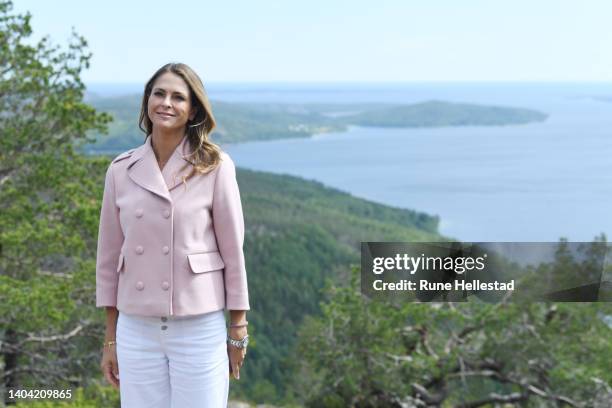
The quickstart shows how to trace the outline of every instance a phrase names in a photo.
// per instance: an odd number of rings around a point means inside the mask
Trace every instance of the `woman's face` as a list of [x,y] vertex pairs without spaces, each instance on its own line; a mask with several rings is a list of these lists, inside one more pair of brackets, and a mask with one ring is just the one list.
[[166,130],[183,129],[188,121],[193,119],[195,115],[195,109],[191,104],[189,88],[186,82],[179,76],[170,72],[166,72],[157,78],[154,83],[148,101],[147,112],[154,128],[162,128]]

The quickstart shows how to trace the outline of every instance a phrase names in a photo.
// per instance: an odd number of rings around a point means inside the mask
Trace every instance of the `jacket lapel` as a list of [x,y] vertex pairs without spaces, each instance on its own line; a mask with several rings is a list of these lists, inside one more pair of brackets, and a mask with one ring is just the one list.
[[183,178],[187,177],[191,171],[192,166],[186,157],[191,152],[187,137],[185,136],[172,154],[168,162],[164,167],[162,171],[162,175],[165,181],[165,183],[169,191],[171,191],[175,188],[183,184]]
[[169,201],[172,201],[164,179],[158,165],[151,145],[150,136],[148,136],[144,144],[135,150],[130,159],[128,166],[128,175],[136,184]]

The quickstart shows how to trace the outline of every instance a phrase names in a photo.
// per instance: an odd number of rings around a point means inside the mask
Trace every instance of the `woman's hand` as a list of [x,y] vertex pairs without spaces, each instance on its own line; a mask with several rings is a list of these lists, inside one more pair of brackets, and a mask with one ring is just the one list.
[[[239,379],[239,372],[246,354],[246,348],[241,349],[229,344],[227,344],[231,372],[235,379]],[[239,327],[237,328],[230,328],[229,333],[230,337],[236,340],[240,340],[247,335],[247,331],[246,327]]]
[[115,345],[108,347],[104,347],[100,366],[103,374],[105,378],[115,389],[119,389],[119,373],[118,364]]

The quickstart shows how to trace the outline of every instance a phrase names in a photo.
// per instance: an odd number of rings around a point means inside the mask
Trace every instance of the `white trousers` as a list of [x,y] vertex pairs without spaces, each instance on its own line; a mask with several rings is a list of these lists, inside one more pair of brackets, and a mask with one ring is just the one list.
[[223,408],[227,406],[229,386],[229,361],[227,353],[225,317],[222,310],[194,316],[180,317],[173,316],[163,317],[146,317],[119,313],[116,335],[120,385],[121,408]]

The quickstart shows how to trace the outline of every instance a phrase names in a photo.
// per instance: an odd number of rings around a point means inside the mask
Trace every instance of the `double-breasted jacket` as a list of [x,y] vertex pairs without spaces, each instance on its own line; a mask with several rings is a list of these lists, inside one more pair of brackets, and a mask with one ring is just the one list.
[[208,174],[198,174],[184,181],[192,167],[185,156],[191,151],[186,136],[179,144],[162,170],[158,166],[149,135],[142,146],[117,156],[107,169],[100,219],[96,268],[96,303],[97,307],[116,306],[121,312],[146,316],[184,316],[205,313],[221,309],[234,310],[249,310],[246,270],[243,251],[244,221],[234,163],[226,152],[221,152],[221,164]]

